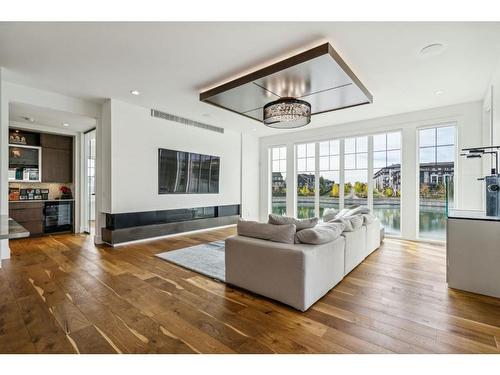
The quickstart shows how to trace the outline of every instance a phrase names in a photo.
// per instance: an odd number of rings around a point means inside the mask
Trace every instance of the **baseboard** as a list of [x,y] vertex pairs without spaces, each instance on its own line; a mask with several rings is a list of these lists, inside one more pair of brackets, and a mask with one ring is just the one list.
[[4,259],[10,259],[10,255],[9,240],[7,239],[2,239],[4,240],[0,240],[0,261]]
[[228,228],[236,226],[236,224],[230,224],[228,225],[224,225],[216,227],[207,228],[195,230],[190,231],[186,232],[171,234],[160,236],[148,238],[113,244],[108,243],[101,240],[101,243],[109,246],[115,248],[134,244],[163,239],[174,237],[182,236],[215,230],[219,229]]

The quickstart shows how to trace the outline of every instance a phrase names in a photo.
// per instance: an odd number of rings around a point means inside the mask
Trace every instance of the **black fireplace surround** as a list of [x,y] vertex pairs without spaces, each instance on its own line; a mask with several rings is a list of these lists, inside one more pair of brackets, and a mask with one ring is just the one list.
[[240,204],[232,205],[214,206],[191,208],[113,214],[106,214],[106,227],[102,229],[102,240],[107,243],[113,245],[121,243],[184,232],[226,225],[235,224],[240,216]]

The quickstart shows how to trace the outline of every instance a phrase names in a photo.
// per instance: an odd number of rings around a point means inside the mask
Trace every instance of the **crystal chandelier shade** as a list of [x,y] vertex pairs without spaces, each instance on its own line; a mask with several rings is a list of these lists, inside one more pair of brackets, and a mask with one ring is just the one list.
[[263,109],[263,121],[265,125],[272,128],[287,129],[302,127],[310,123],[311,117],[311,105],[305,101],[289,97],[287,98],[281,98],[278,100],[266,104]]

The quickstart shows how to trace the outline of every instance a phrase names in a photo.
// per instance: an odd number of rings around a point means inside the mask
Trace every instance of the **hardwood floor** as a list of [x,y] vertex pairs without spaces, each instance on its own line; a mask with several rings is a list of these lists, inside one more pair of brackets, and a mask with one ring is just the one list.
[[159,240],[115,248],[94,246],[87,235],[63,235],[11,241],[12,258],[4,262],[0,274],[0,353],[500,353],[500,300],[449,289],[445,282],[445,250],[443,246],[389,239],[307,312],[301,313],[276,302],[217,282],[154,257],[155,253],[225,238],[235,232],[231,228]]

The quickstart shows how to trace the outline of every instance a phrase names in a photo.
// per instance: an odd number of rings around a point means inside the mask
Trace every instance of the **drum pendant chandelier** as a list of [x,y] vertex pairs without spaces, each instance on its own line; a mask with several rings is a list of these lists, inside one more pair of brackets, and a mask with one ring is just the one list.
[[301,127],[310,123],[311,119],[311,105],[305,101],[293,98],[286,97],[266,104],[263,109],[263,122],[267,127],[282,129],[288,129]]

